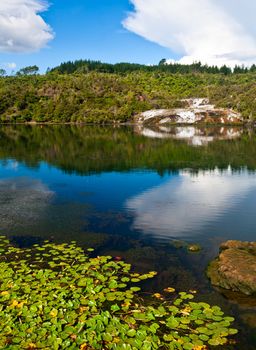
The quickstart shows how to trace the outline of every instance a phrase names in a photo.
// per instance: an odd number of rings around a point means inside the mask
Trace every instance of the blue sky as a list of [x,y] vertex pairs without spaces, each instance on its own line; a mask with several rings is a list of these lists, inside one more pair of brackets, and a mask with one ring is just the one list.
[[49,9],[41,14],[43,18],[53,29],[55,36],[53,40],[49,41],[46,47],[35,53],[0,53],[0,65],[6,63],[16,63],[18,69],[27,65],[37,64],[43,72],[48,67],[53,67],[64,61],[79,59],[91,59],[114,63],[115,62],[135,62],[149,64],[159,62],[161,58],[170,56],[170,50],[147,40],[129,31],[123,27],[122,22],[125,18],[128,12],[132,10],[132,6],[128,0],[52,0]]
[[0,67],[12,69],[19,69],[24,66],[37,64],[43,72],[47,67],[53,67],[64,61],[79,59],[91,59],[109,62],[134,62],[148,64],[156,64],[163,58],[187,64],[197,61],[211,65],[230,65],[241,64],[250,65],[256,62],[256,29],[255,22],[256,0],[237,0],[233,3],[229,0],[0,0]]

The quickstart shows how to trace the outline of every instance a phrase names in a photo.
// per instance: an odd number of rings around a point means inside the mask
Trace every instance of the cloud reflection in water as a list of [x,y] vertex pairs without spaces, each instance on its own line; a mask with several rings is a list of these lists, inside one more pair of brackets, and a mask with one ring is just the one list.
[[193,174],[188,171],[181,172],[178,176],[163,184],[127,200],[126,205],[127,210],[134,215],[134,228],[146,233],[164,237],[188,237],[193,236],[197,233],[207,224],[216,220],[243,199],[251,190],[256,189],[256,176],[245,171],[237,173],[232,173],[231,169],[221,171],[217,169],[213,171],[201,171],[197,174]]

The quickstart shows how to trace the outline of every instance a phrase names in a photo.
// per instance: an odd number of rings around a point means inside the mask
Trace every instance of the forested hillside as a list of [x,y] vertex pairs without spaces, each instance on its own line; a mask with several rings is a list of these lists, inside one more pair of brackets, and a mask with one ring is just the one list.
[[[65,72],[65,64],[52,70],[44,75],[22,75],[0,78],[0,117],[2,122],[84,122],[91,123],[124,122],[131,121],[134,115],[139,112],[154,108],[170,108],[180,106],[180,98],[195,97],[208,97],[210,101],[220,107],[227,107],[232,108],[242,113],[244,117],[251,120],[256,119],[256,73],[252,67],[250,71],[242,69],[241,73],[226,74],[219,72],[200,72],[192,69],[188,72],[179,72],[173,73],[167,70],[166,65],[160,65],[159,69],[136,65],[119,66],[120,70],[113,73],[107,72],[102,69],[101,63],[96,63],[94,68],[88,68],[88,65],[74,65],[67,63]],[[69,75],[67,67],[73,67]],[[109,65],[113,67],[118,65]]]

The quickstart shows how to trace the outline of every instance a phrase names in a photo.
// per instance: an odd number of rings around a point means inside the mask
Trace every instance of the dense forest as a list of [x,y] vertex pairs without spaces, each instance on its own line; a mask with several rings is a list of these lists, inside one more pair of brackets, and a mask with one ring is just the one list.
[[38,75],[36,66],[21,69],[15,76],[0,76],[0,118],[2,123],[17,122],[73,122],[96,123],[128,122],[133,120],[133,116],[142,111],[155,108],[171,108],[180,106],[180,99],[191,97],[208,97],[210,101],[218,106],[231,108],[242,113],[245,119],[256,120],[256,87],[255,83],[256,73],[254,65],[249,69],[242,67],[237,67],[233,72],[227,67],[222,68],[203,66],[199,63],[188,66],[175,64],[167,65],[163,62],[156,66],[148,66],[122,63],[114,65],[91,61],[77,61],[64,63],[42,75]]
[[186,74],[191,73],[198,73],[221,74],[227,75],[232,74],[242,74],[250,72],[256,72],[256,65],[252,65],[250,68],[243,66],[235,66],[233,70],[225,65],[220,67],[216,66],[210,66],[201,64],[201,62],[196,62],[192,64],[168,63],[166,59],[162,59],[158,65],[146,65],[130,63],[115,63],[117,64],[104,63],[100,61],[86,60],[81,60],[71,61],[65,62],[56,67],[52,69],[48,68],[48,72],[57,72],[63,74],[79,73],[83,73],[93,71],[108,73],[114,73],[121,74],[128,73],[136,71],[151,72],[162,72]]

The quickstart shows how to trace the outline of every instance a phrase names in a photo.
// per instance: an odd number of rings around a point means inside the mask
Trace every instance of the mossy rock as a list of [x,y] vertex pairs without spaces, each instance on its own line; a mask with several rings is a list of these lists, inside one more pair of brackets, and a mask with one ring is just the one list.
[[243,293],[247,295],[252,295],[256,293],[256,242],[227,241],[221,245],[219,256],[208,265],[207,274],[210,279],[212,284],[219,287]]

